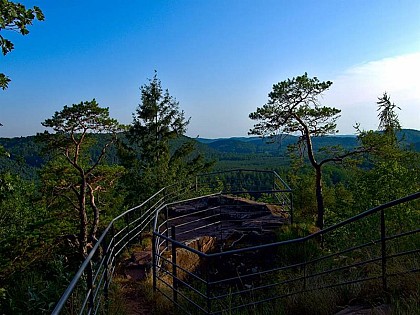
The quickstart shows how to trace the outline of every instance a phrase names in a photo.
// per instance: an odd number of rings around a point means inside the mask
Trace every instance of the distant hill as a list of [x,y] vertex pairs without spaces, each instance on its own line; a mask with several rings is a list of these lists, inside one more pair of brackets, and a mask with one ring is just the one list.
[[[269,140],[256,137],[241,137],[210,139],[198,138],[192,139],[187,137],[183,137],[172,142],[171,146],[173,150],[185,141],[196,141],[197,150],[208,159],[217,160],[215,170],[243,167],[261,168],[264,169],[287,165],[287,148],[289,144],[297,143],[298,137],[294,136],[286,135],[277,138],[275,142]],[[12,156],[9,158],[0,158],[0,172],[6,170],[12,170],[20,174],[26,178],[36,178],[37,170],[44,164],[39,144],[35,142],[35,136],[27,137],[5,138],[0,138],[0,145],[3,145]],[[329,146],[340,145],[346,149],[350,149],[358,145],[356,136],[326,136],[314,138],[314,146],[316,150],[325,146]],[[420,130],[404,129],[399,134],[399,138],[407,145],[420,152]],[[116,150],[111,150],[108,157],[108,161],[117,162]],[[96,135],[99,144],[108,136],[106,135]],[[92,155],[98,154],[98,149],[92,148]]]
[[[198,141],[214,149],[219,152],[224,153],[258,154],[267,154],[276,155],[283,154],[286,152],[288,145],[297,143],[298,137],[289,135],[277,136],[277,139],[266,139],[255,137],[239,137],[215,139],[207,139],[197,138]],[[354,136],[327,136],[325,137],[318,137],[313,139],[314,146],[316,150],[324,146],[340,145],[348,149],[357,146],[357,138]]]
[[[206,145],[220,153],[260,154],[276,154],[283,153],[287,150],[287,146],[291,144],[297,143],[298,137],[290,135],[284,135],[276,137],[275,141],[269,139],[265,139],[257,137],[243,137],[221,138],[215,139],[197,138],[196,140],[201,143]],[[355,147],[359,144],[356,135],[336,135],[334,136],[315,137],[313,140],[315,151],[322,147],[340,145],[346,149],[350,149]],[[403,129],[398,134],[399,139],[407,145],[412,145],[416,151],[420,151],[420,131],[411,129]]]
[[420,152],[420,130],[408,129],[403,129],[399,134],[399,136],[402,140],[405,143],[409,145],[413,145],[413,146],[416,151]]

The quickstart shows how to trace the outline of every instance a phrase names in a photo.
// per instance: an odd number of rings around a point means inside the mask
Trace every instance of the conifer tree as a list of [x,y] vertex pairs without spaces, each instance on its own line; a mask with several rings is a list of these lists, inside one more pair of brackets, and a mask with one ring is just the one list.
[[[179,182],[210,167],[212,163],[206,162],[202,156],[196,151],[194,141],[184,136],[191,118],[186,119],[184,111],[179,108],[179,103],[170,95],[168,89],[164,90],[156,72],[153,79],[149,79],[149,83],[141,86],[141,101],[133,116],[133,122],[128,132],[128,138],[131,144],[131,154],[125,154],[125,166],[132,169],[126,177],[126,183],[129,188],[131,203],[137,203],[148,197],[159,189],[173,183]],[[139,152],[138,156],[134,152]]]
[[336,147],[324,148],[323,155],[328,154],[328,157],[321,159],[317,159],[312,141],[313,137],[324,136],[330,134],[334,134],[338,131],[336,127],[336,122],[339,117],[341,110],[333,107],[322,106],[318,99],[324,91],[328,90],[332,84],[332,81],[320,82],[317,77],[311,78],[305,73],[304,75],[283,81],[273,85],[272,92],[268,94],[269,99],[267,103],[248,116],[253,120],[259,121],[249,133],[255,135],[266,137],[275,137],[284,134],[293,134],[297,133],[300,135],[297,148],[301,150],[301,155],[306,152],[310,163],[315,171],[315,185],[317,205],[317,213],[316,226],[322,229],[324,225],[324,215],[325,209],[322,188],[322,169],[325,164],[333,162],[340,163],[345,159],[349,157],[366,151],[366,148],[361,148],[351,151],[345,151],[341,148]]
[[[96,236],[100,220],[100,210],[97,204],[97,194],[106,187],[114,185],[115,181],[123,172],[122,167],[103,165],[102,162],[110,146],[116,141],[117,133],[123,130],[123,126],[119,124],[116,120],[109,117],[109,109],[100,107],[97,101],[94,100],[66,106],[62,110],[55,113],[52,118],[45,120],[41,125],[53,129],[54,133],[45,132],[37,137],[45,143],[47,151],[55,157],[44,167],[43,177],[44,185],[51,188],[52,198],[58,197],[63,199],[78,215],[79,234],[77,238],[78,242],[79,252],[85,258],[88,250],[96,240]],[[91,136],[96,133],[106,133],[109,137],[102,147],[98,156],[93,157],[89,150],[94,143]]]

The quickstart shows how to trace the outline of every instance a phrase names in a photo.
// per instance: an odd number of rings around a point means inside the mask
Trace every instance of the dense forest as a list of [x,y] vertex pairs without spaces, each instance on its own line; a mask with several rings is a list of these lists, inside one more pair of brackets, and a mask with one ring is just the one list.
[[[46,128],[44,132],[30,137],[0,138],[0,314],[50,314],[61,295],[109,222],[116,216],[145,200],[161,188],[170,185],[174,186],[207,172],[241,168],[276,170],[293,190],[295,225],[290,227],[289,232],[294,228],[299,232],[318,231],[386,202],[420,191],[420,131],[403,129],[398,118],[398,106],[392,103],[387,92],[378,98],[378,130],[365,130],[356,125],[355,136],[337,136],[337,120],[340,116],[341,109],[324,106],[319,102],[320,96],[331,87],[332,81],[322,82],[306,74],[274,84],[265,104],[248,115],[256,123],[249,133],[252,137],[221,139],[192,139],[185,136],[190,119],[186,117],[177,100],[163,88],[156,74],[140,88],[140,104],[134,110],[132,123],[126,126],[109,116],[109,109],[99,105],[95,99],[65,106],[40,123]],[[25,35],[29,33],[28,26],[36,20],[44,21],[44,14],[39,7],[27,8],[22,4],[4,0],[0,7],[0,30]],[[388,214],[386,219],[393,229],[403,233],[405,226],[417,232],[420,219],[419,200]],[[375,226],[368,222],[358,230],[336,241],[332,246],[368,236]],[[403,292],[401,301],[414,310],[418,304],[418,283],[416,292]],[[14,43],[2,33],[0,43],[3,56],[14,50]],[[0,71],[0,89],[7,89],[12,79]],[[221,176],[215,181],[222,186],[228,184],[229,178]],[[415,253],[419,247],[417,233],[414,237]],[[289,239],[287,233],[279,231],[280,239]],[[329,251],[321,245],[314,250]],[[291,256],[300,254],[294,248]],[[408,247],[406,242],[397,246]],[[324,301],[313,301],[319,305]]]
[[[278,136],[278,141],[271,139],[265,139],[257,137],[239,137],[212,139],[180,137],[171,141],[170,146],[173,150],[182,143],[190,141],[195,143],[196,151],[203,155],[206,159],[216,161],[211,170],[215,171],[238,168],[277,169],[282,166],[289,166],[290,160],[287,146],[297,143],[299,137],[291,135]],[[42,153],[42,147],[36,140],[36,136],[26,136],[28,137],[0,138],[0,143],[11,156],[7,159],[3,159],[0,165],[1,171],[10,171],[25,179],[37,180],[39,171],[45,163],[45,158]],[[314,147],[318,150],[323,147],[340,146],[346,149],[356,148],[359,142],[356,135],[346,135],[344,136],[327,136],[314,139]],[[420,130],[402,129],[396,133],[401,146],[414,151],[420,152]],[[104,140],[108,136],[100,134],[96,135],[98,143],[91,148],[92,155],[97,155]],[[117,149],[112,148],[106,158],[108,162],[118,163]],[[126,135],[122,133],[120,139],[126,139]]]
[[[141,87],[141,104],[136,108],[131,126],[123,126],[109,116],[108,109],[102,107],[94,100],[66,106],[41,124],[47,129],[44,133],[28,137],[1,138],[0,177],[0,310],[1,314],[46,313],[51,311],[60,295],[108,222],[117,215],[146,199],[160,188],[187,180],[201,173],[238,168],[276,170],[293,190],[296,221],[321,228],[329,226],[375,206],[420,190],[420,131],[401,129],[393,105],[385,94],[378,102],[380,113],[387,111],[387,117],[379,116],[378,131],[358,131],[357,136],[333,136],[319,133],[319,128],[312,134],[298,133],[310,128],[297,128],[295,122],[284,121],[284,127],[290,122],[290,128],[274,136],[261,133],[256,137],[220,139],[192,139],[185,136],[189,120],[169,92],[163,89],[156,75]],[[418,209],[406,208],[407,216],[394,219],[413,225],[420,220]],[[314,188],[318,172],[321,176],[322,192]],[[317,119],[321,115],[336,114],[323,110],[318,113],[307,111]],[[265,119],[261,113],[250,118]],[[326,131],[334,125],[324,125]],[[227,178],[220,177],[221,184]]]

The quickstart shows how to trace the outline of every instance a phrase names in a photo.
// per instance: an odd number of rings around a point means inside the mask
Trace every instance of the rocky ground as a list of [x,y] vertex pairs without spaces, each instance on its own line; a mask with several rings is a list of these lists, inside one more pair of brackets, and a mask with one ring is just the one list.
[[[208,198],[175,206],[169,209],[170,225],[176,226],[176,239],[200,251],[205,252],[216,250],[220,247],[228,249],[240,246],[245,246],[254,240],[267,241],[267,237],[273,237],[272,231],[288,221],[288,215],[282,212],[280,207],[257,202],[237,197],[222,197]],[[121,262],[120,271],[117,276],[122,284],[122,294],[125,298],[125,308],[129,314],[153,314],[153,308],[146,295],[139,288],[144,287],[144,282],[151,271],[152,260],[150,239],[148,246],[132,247],[131,256]],[[193,259],[188,251],[177,249],[177,261],[187,270],[192,270],[200,264],[199,259]],[[213,207],[214,210],[204,211]]]

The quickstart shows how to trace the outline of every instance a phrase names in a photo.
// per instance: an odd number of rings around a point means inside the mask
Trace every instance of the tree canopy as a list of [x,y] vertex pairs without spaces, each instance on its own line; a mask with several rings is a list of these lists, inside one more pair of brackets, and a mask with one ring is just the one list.
[[163,91],[160,81],[156,72],[152,80],[151,78],[148,84],[141,86],[141,102],[133,116],[133,123],[129,131],[129,137],[132,142],[139,144],[143,163],[149,164],[152,163],[159,164],[160,161],[168,158],[169,150],[168,141],[184,134],[189,123],[190,119],[186,119],[183,111],[179,109],[179,104],[174,97],[170,95],[168,90]]
[[[44,20],[44,15],[40,8],[36,6],[32,8],[26,8],[23,4],[17,3],[7,0],[0,0],[0,32],[6,30],[18,32],[23,35],[27,35],[29,31],[27,27],[32,24],[35,19],[42,21]],[[0,33],[0,45],[3,55],[6,55],[14,49],[14,44]],[[4,73],[0,73],[0,86],[3,90],[7,88],[10,80]]]
[[318,97],[332,85],[332,81],[320,82],[317,77],[311,78],[305,73],[304,75],[283,81],[273,85],[272,91],[268,95],[269,99],[267,103],[248,116],[252,119],[259,121],[250,132],[250,134],[265,136],[273,136],[283,133],[292,133],[299,132],[305,139],[308,136],[320,136],[337,132],[336,127],[336,121],[339,117],[341,110],[334,108],[322,106],[319,102]]
[[323,92],[329,89],[332,84],[331,81],[322,82],[316,77],[310,79],[306,72],[305,74],[274,84],[272,90],[268,96],[269,99],[267,103],[249,115],[250,119],[258,121],[248,133],[265,137],[273,137],[277,135],[300,133],[298,144],[302,154],[306,150],[310,162],[316,173],[315,181],[317,204],[317,215],[316,224],[321,230],[324,225],[324,203],[322,191],[322,166],[329,162],[340,162],[352,155],[365,151],[365,148],[347,152],[338,147],[324,148],[324,153],[328,153],[328,157],[318,161],[315,155],[312,138],[337,133],[336,121],[340,116],[341,110],[333,107],[328,107],[320,105],[319,98]]
[[[126,162],[125,166],[130,169],[129,173],[126,177],[126,188],[131,192],[129,197],[134,204],[140,202],[142,198],[147,197],[159,189],[170,184],[184,180],[189,176],[200,172],[209,167],[213,163],[204,161],[202,155],[197,152],[194,143],[184,136],[190,119],[185,118],[184,111],[179,108],[179,104],[174,97],[170,95],[168,89],[164,90],[156,72],[154,76],[147,84],[141,86],[141,102],[133,115],[133,122],[128,131],[128,136],[131,146],[125,153],[132,152],[127,154],[120,154]],[[170,148],[170,141],[174,145]]]
[[[64,198],[79,215],[79,233],[78,240],[79,252],[82,256],[86,256],[88,247],[96,240],[96,234],[99,223],[99,208],[96,203],[96,194],[107,186],[112,186],[123,171],[121,166],[108,166],[100,164],[109,148],[116,140],[117,133],[123,130],[123,126],[109,116],[109,109],[100,107],[94,98],[92,101],[84,102],[70,106],[66,106],[60,111],[55,113],[52,118],[45,120],[42,125],[53,129],[55,133],[51,134],[47,131],[37,136],[45,143],[48,151],[53,153],[58,152],[58,156],[52,159],[47,166],[48,171],[44,173],[43,180],[46,187],[51,187],[53,195]],[[89,150],[93,143],[91,136],[94,133],[109,133],[109,139],[104,143],[99,156],[91,157]],[[92,213],[92,218],[88,221],[88,207]],[[89,221],[91,226],[88,232]]]
[[382,96],[383,97],[379,97],[377,102],[378,108],[377,107],[378,112],[379,124],[378,129],[383,132],[387,135],[389,140],[395,143],[397,142],[396,133],[398,131],[402,128],[401,127],[398,116],[396,110],[400,108],[390,101],[390,96],[385,91]]

